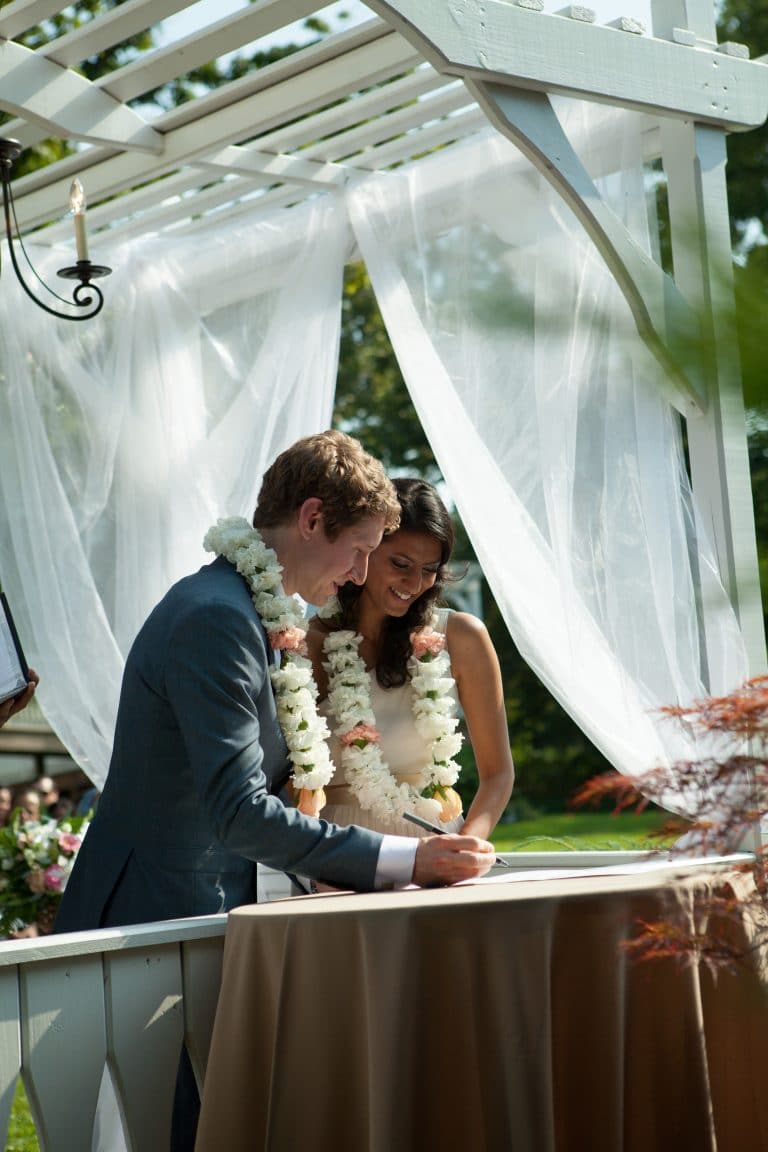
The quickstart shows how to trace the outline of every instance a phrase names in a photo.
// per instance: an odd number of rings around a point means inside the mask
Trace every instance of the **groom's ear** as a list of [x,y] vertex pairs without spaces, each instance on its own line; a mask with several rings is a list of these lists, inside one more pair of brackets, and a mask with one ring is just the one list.
[[312,497],[303,502],[298,511],[298,529],[302,539],[308,539],[320,532],[324,535],[323,510],[323,503],[320,498]]

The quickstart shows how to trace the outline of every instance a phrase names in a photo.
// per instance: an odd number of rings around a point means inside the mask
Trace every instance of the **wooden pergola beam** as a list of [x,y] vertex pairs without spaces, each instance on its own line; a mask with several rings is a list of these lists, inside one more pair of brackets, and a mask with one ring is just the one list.
[[484,0],[483,5],[442,0],[366,0],[367,4],[420,49],[439,72],[607,103],[686,120],[715,124],[732,131],[759,127],[768,115],[768,70],[762,64],[718,51],[703,51],[699,47],[632,34],[616,28],[541,12],[506,0]]

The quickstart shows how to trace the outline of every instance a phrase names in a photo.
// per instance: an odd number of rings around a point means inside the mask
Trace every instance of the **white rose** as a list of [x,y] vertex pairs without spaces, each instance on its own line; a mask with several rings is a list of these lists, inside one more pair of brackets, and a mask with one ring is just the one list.
[[439,820],[442,810],[442,806],[437,800],[421,796],[415,798],[413,806],[415,814],[431,822],[435,823]]

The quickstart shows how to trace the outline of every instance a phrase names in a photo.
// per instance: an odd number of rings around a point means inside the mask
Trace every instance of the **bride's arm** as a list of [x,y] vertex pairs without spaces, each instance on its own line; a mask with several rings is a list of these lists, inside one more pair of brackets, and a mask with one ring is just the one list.
[[478,769],[479,787],[467,814],[461,833],[487,839],[503,812],[510,798],[514,781],[514,767],[509,741],[502,680],[498,658],[487,630],[482,622],[469,614],[457,612],[449,616],[446,639],[452,669]]

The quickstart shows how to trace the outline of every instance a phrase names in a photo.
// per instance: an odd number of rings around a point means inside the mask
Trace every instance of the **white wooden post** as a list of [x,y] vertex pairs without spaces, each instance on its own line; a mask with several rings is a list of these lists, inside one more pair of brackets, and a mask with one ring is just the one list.
[[[98,1092],[98,1086],[105,1058],[102,960],[97,956],[55,959],[27,967],[20,974],[21,1012],[27,1026],[22,1031],[23,1077],[31,1110],[36,1124],[41,1152],[70,1152],[74,1148],[89,1149]],[[68,1067],[67,1090],[62,1090],[63,1068]],[[77,1047],[73,1046],[73,1035],[78,1037]]]
[[0,1144],[4,1143],[8,1127],[17,1079],[22,1066],[19,1021],[21,1016],[19,1000],[19,982],[17,972],[12,969],[0,969]]
[[[766,671],[766,651],[738,345],[734,321],[734,302],[729,217],[725,177],[726,143],[724,130],[687,121],[665,119],[661,121],[662,161],[667,177],[675,282],[702,316],[704,328],[707,405],[704,414],[689,413],[688,436],[692,481],[698,512],[716,551],[722,578],[737,612],[747,648],[751,675]],[[712,0],[652,0],[654,35],[672,37],[674,29],[688,30],[699,40],[714,42],[716,38],[715,12]],[[704,603],[705,631],[707,609]]]

